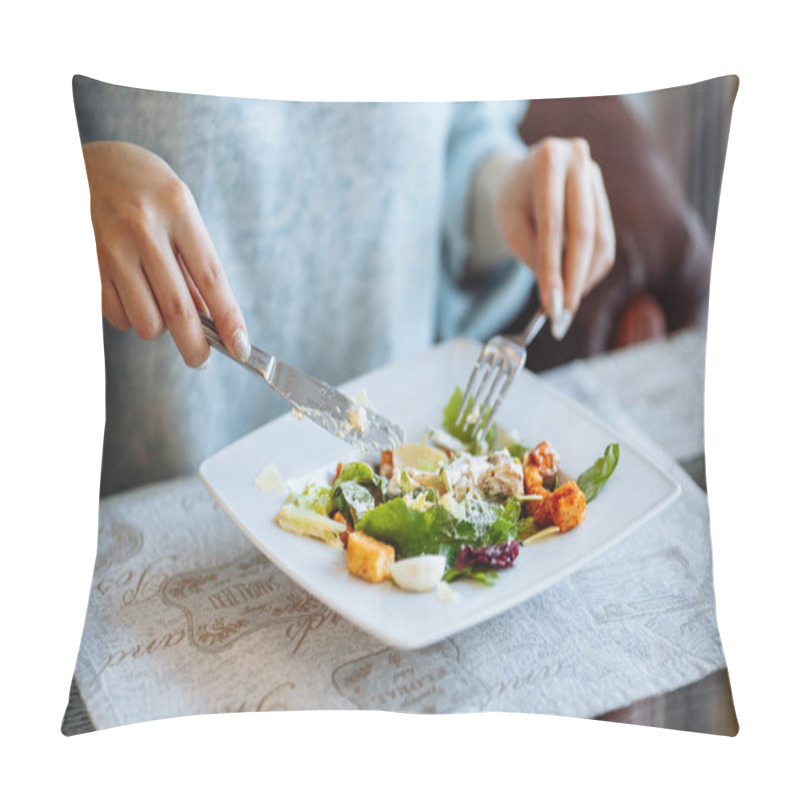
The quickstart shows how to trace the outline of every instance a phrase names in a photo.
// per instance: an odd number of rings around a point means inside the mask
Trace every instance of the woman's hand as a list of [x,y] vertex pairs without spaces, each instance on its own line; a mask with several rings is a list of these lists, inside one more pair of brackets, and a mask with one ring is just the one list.
[[510,250],[535,271],[543,305],[551,320],[551,328],[555,339],[563,338],[579,306],[582,297],[610,271],[615,259],[615,233],[608,200],[600,168],[591,158],[587,142],[581,138],[569,139],[546,138],[532,147],[523,159],[506,162],[496,196],[496,210],[498,222]]
[[152,340],[169,330],[187,365],[199,366],[208,359],[209,349],[199,320],[198,309],[212,317],[228,350],[244,361],[249,355],[250,347],[243,318],[192,195],[186,186],[163,160],[146,149],[125,142],[97,142],[84,145],[83,150],[91,198],[91,216],[95,234],[101,279],[103,315],[111,325],[121,330],[132,328],[143,339]]

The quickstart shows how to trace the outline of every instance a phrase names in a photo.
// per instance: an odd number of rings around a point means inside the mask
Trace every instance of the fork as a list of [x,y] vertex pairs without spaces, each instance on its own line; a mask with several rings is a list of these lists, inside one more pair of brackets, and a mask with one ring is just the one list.
[[[544,309],[540,308],[533,316],[523,331],[513,335],[499,335],[492,337],[484,347],[472,370],[455,423],[457,428],[465,423],[475,426],[472,433],[478,442],[482,441],[490,427],[503,400],[512,382],[525,365],[528,346],[542,328],[546,320]],[[484,393],[484,388],[488,386],[488,392]]]

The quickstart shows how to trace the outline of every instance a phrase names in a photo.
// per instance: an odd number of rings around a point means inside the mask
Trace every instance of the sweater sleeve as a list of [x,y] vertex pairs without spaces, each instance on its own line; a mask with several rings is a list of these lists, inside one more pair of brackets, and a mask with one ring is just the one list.
[[[123,112],[125,99],[129,101],[136,90],[125,87],[118,87],[75,74],[72,83],[74,104],[80,141],[82,145],[93,141],[114,140],[122,140],[111,121],[118,118],[129,118]],[[121,96],[123,105],[119,105]]]
[[454,104],[446,154],[445,191],[442,249],[443,272],[438,334],[441,339],[465,334],[483,340],[498,331],[518,313],[528,299],[533,283],[533,273],[524,265],[510,257],[488,269],[468,271],[470,248],[469,216],[473,182],[479,168],[488,157],[499,152],[522,155],[526,149],[515,129],[525,112],[527,103],[521,102],[479,102]]

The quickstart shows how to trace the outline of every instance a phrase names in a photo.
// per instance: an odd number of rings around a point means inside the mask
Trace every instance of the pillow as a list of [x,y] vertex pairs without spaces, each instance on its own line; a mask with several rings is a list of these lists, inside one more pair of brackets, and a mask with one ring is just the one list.
[[[703,375],[711,248],[728,127],[737,81],[734,76],[642,95],[498,103],[299,103],[176,94],[116,86],[76,75],[73,87],[78,124],[89,176],[103,288],[107,391],[97,557],[82,640],[62,731],[67,734],[181,715],[286,709],[366,709],[429,713],[499,710],[601,718],[732,735],[738,730],[715,615],[702,434]],[[542,301],[530,270],[503,246],[489,266],[474,264],[478,175],[496,154],[516,160],[547,137],[586,141],[603,177],[617,239],[614,268],[586,297],[561,341],[546,326],[529,348],[528,368],[603,421],[672,479],[682,493],[623,540],[522,603],[420,649],[399,650],[347,620],[292,580],[240,531],[195,475],[200,462],[284,413],[287,406],[244,372],[214,354],[200,370],[163,330],[163,321],[186,320],[186,306],[165,304],[164,281],[181,279],[199,308],[228,282],[246,321],[249,339],[327,383],[350,381],[373,369],[420,356],[437,342],[458,335],[479,339],[520,329]],[[714,724],[697,725],[705,710],[680,704],[702,681],[704,702],[715,702]],[[434,592],[425,613],[446,614],[447,592]],[[400,590],[385,583],[374,597]]]

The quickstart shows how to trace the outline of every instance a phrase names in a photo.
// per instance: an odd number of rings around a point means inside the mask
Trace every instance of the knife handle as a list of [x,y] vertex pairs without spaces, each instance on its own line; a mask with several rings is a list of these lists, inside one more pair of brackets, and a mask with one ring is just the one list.
[[274,357],[258,348],[251,345],[251,352],[247,361],[242,361],[228,351],[223,342],[214,322],[208,316],[201,313],[199,316],[203,330],[209,345],[223,354],[236,363],[256,374],[263,379],[269,380],[274,366]]

